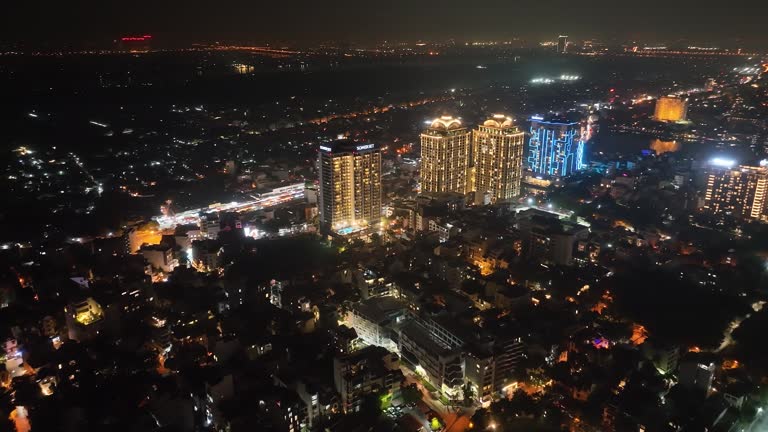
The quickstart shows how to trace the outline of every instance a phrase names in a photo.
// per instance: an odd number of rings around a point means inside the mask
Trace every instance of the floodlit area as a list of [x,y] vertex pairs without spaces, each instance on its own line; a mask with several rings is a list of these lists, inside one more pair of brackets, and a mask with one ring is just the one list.
[[154,216],[153,220],[157,221],[161,230],[170,229],[174,228],[179,225],[194,224],[199,224],[201,215],[223,212],[234,212],[239,213],[260,210],[299,200],[304,199],[305,195],[305,183],[299,183],[292,185],[278,188],[253,200],[242,202],[216,203],[212,204],[207,207],[188,210],[171,215]]

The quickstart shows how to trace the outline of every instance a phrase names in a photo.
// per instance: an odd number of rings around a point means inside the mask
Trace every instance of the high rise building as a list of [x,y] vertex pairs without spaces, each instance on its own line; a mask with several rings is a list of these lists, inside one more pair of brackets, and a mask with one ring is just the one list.
[[568,45],[568,36],[564,35],[560,35],[558,38],[557,48],[557,52],[562,54],[566,53]]
[[473,146],[475,181],[474,188],[480,196],[488,194],[491,202],[510,199],[520,195],[520,186],[522,175],[522,167],[524,140],[524,133],[519,127],[515,125],[512,119],[503,115],[495,115],[473,131]]
[[685,121],[687,118],[687,114],[688,104],[686,100],[671,96],[665,96],[658,99],[655,106],[654,119],[658,121],[671,122]]
[[727,216],[743,219],[759,220],[766,218],[766,193],[768,193],[768,165],[767,161],[762,161],[759,166],[736,165],[735,161],[719,158],[715,158],[710,161],[707,171],[707,183],[704,206],[704,210],[714,215]]
[[448,192],[454,192],[465,194],[472,190],[470,172],[469,174],[470,158],[471,133],[462,125],[461,121],[449,116],[444,116],[433,121],[429,128],[421,134],[421,192],[429,194]]
[[586,132],[578,122],[571,122],[555,120],[545,120],[541,117],[532,117],[527,161],[528,167],[533,173],[558,177],[567,176],[581,169],[584,165],[584,156]]
[[319,150],[320,212],[320,220],[321,230],[326,233],[333,231],[344,234],[359,228],[375,226],[380,223],[381,213],[381,150],[377,144],[364,144],[341,140],[327,145],[321,145]]

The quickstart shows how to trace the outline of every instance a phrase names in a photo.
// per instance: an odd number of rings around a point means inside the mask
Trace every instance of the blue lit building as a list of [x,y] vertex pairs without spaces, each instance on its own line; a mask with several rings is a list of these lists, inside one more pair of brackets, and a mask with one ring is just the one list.
[[572,174],[585,166],[584,154],[585,144],[585,138],[582,133],[581,124],[577,122],[557,121],[546,121],[540,117],[532,117],[527,159],[528,169],[537,174],[560,177]]

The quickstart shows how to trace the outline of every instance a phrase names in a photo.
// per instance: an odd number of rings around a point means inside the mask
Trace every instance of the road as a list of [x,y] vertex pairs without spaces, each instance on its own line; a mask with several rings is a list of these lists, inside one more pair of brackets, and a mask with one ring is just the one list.
[[446,427],[443,432],[462,432],[468,430],[470,419],[474,412],[474,408],[461,408],[457,409],[452,407],[448,407],[439,400],[434,398],[431,394],[421,383],[421,379],[410,369],[401,364],[401,370],[409,384],[416,384],[418,389],[422,392],[423,401],[433,410],[439,414]]

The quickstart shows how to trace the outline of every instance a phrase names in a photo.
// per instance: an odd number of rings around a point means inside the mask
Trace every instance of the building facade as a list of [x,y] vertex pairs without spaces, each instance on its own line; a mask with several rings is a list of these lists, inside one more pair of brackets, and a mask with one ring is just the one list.
[[579,123],[555,120],[545,120],[541,117],[532,117],[531,122],[528,159],[528,168],[535,174],[559,177],[570,175],[584,167],[585,132]]
[[74,341],[82,342],[93,339],[100,334],[104,323],[104,312],[100,304],[90,297],[68,304],[65,308],[65,316],[68,332],[68,337]]
[[356,331],[359,338],[368,345],[379,346],[392,351],[397,350],[397,345],[393,340],[392,328],[404,321],[408,313],[407,305],[403,302],[392,297],[373,297],[364,301],[354,304],[347,315],[348,325]]
[[410,321],[402,327],[399,337],[399,349],[404,359],[414,365],[415,369],[437,389],[443,394],[450,398],[457,398],[461,391],[461,387],[464,383],[464,362],[461,350],[443,343],[430,335],[429,330],[415,321]]
[[323,232],[340,232],[351,227],[375,226],[380,224],[381,214],[381,150],[377,144],[362,144],[344,140],[321,146],[319,151],[320,209],[320,225]]
[[685,121],[687,118],[687,113],[688,105],[687,101],[676,97],[666,96],[664,97],[660,97],[656,102],[654,114],[654,119],[658,121],[670,122]]
[[341,410],[346,413],[359,411],[364,397],[370,394],[379,394],[384,393],[391,394],[399,387],[404,378],[395,355],[382,348],[370,346],[349,354],[335,356],[334,361],[334,386],[340,397]]
[[428,129],[421,134],[421,193],[432,194],[454,192],[465,194],[472,190],[470,178],[471,133],[462,125],[461,121],[449,116],[444,116],[433,121]]
[[483,198],[487,193],[490,203],[504,200],[508,200],[520,195],[520,188],[522,176],[522,167],[524,143],[524,132],[516,126],[511,118],[503,115],[494,115],[473,131],[473,146],[475,179],[474,188],[477,192],[476,202],[483,202],[479,198]]
[[707,171],[707,183],[704,201],[704,211],[717,216],[730,216],[738,219],[759,220],[766,220],[766,193],[768,193],[768,167],[765,161],[761,162],[759,166],[736,165],[734,161],[716,158],[710,161]]

